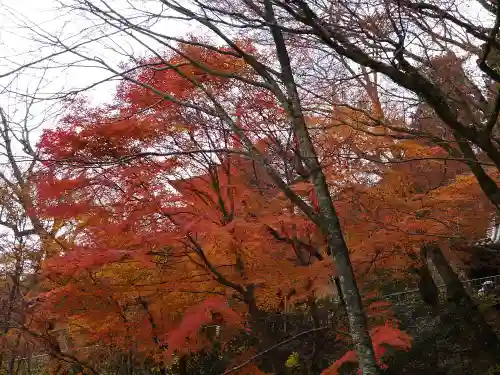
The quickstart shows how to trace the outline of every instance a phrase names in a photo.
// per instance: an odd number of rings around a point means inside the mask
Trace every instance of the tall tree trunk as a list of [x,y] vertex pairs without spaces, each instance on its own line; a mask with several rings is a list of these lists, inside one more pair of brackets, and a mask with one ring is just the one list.
[[445,283],[446,289],[447,299],[454,304],[457,312],[471,329],[479,343],[483,346],[484,349],[490,352],[495,356],[500,355],[500,341],[490,325],[485,320],[476,303],[467,292],[457,275],[445,257],[441,249],[437,244],[432,243],[427,245],[423,249],[424,255],[430,259]]
[[437,315],[439,307],[439,290],[431,274],[426,253],[425,245],[421,250],[421,265],[417,272],[418,272],[419,279],[418,286],[421,297],[424,302],[432,308],[433,312]]
[[[339,229],[339,235],[328,241],[328,245],[336,264],[341,286],[342,293],[345,301],[345,308],[349,323],[351,337],[354,343],[360,366],[363,375],[367,375],[378,374],[379,370],[375,358],[371,338],[369,334],[367,320],[363,310],[361,298],[346,245],[342,237]],[[340,247],[335,245],[341,241]]]
[[327,240],[328,249],[335,262],[346,305],[346,311],[350,327],[350,332],[355,348],[362,375],[374,375],[379,373],[370,336],[366,317],[363,310],[361,298],[350,259],[348,249],[343,236],[339,220],[331,198],[329,188],[307,127],[292,69],[292,65],[285,40],[274,13],[272,0],[264,0],[265,18],[268,23],[275,44],[277,57],[281,68],[282,80],[286,90],[286,98],[281,98],[284,106],[287,111],[293,126],[293,132],[299,147],[298,152],[304,163],[309,174],[309,179],[314,187],[318,202],[318,212],[322,230]]
[[[305,367],[305,375],[311,375],[317,373],[317,368],[316,364],[318,355],[319,354],[318,347],[322,345],[320,341],[322,333],[317,331],[313,333],[311,347],[312,352],[306,360]],[[321,325],[318,308],[314,295],[309,297],[308,302],[310,309],[313,322],[313,328],[317,328]]]
[[133,355],[132,350],[129,350],[127,356],[127,375],[133,375],[134,370]]
[[188,374],[188,370],[187,357],[188,356],[184,355],[179,358],[179,365],[178,363],[179,368],[178,369],[179,375],[186,375]]
[[14,375],[15,363],[15,358],[14,356],[10,359],[8,367],[8,374],[10,375]]

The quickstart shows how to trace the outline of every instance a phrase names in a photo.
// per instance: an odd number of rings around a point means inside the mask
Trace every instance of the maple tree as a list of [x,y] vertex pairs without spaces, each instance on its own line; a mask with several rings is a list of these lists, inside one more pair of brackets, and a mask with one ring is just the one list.
[[[178,107],[174,119],[180,122],[165,130],[165,122],[154,122],[159,128],[150,136],[141,137],[141,124],[150,127],[149,119],[169,118],[169,108],[160,107],[143,118],[131,120],[127,113],[138,109],[125,106],[119,116],[104,118],[99,114],[111,111],[91,110],[83,116],[79,102],[77,116],[67,116],[63,129],[46,132],[39,147],[48,161],[36,180],[39,200],[36,208],[41,216],[55,217],[66,222],[65,234],[57,239],[68,247],[45,263],[48,292],[40,296],[54,317],[70,316],[69,326],[79,326],[80,335],[87,335],[91,342],[107,342],[125,347],[132,342],[141,343],[140,351],[162,353],[165,344],[170,350],[181,349],[183,344],[172,338],[187,330],[196,334],[189,346],[190,351],[207,344],[196,343],[199,327],[204,324],[203,314],[184,319],[178,331],[174,329],[186,307],[203,301],[204,295],[215,293],[243,300],[251,315],[261,310],[277,309],[284,295],[292,290],[300,296],[300,288],[307,286],[307,294],[315,291],[311,284],[323,286],[334,271],[329,261],[313,262],[313,255],[321,256],[324,239],[305,218],[295,212],[253,161],[237,154],[204,153],[197,136],[196,122]],[[145,152],[141,158],[135,156],[142,141],[143,147],[159,147],[169,139],[176,146],[198,148],[200,152],[171,152],[175,156],[163,158],[162,152]],[[242,101],[238,107],[242,123],[254,121],[264,108],[272,108],[264,101],[245,105]],[[175,180],[175,174],[204,170],[207,174]],[[130,93],[121,87],[119,97],[135,98],[135,87],[129,87]],[[115,157],[126,159],[120,165],[108,167],[105,163]],[[147,330],[137,330],[145,321],[149,321]],[[88,168],[97,158],[102,166]],[[238,149],[239,140],[228,139]],[[219,164],[211,160],[213,156],[220,158]],[[297,185],[298,193],[305,193]]]
[[[264,308],[276,308],[280,301],[277,291],[287,293],[299,280],[310,281],[322,268],[323,285],[333,269],[325,262],[315,262],[308,268],[299,268],[286,258],[286,252],[297,255],[300,265],[306,265],[322,253],[325,241],[320,232],[313,236],[316,227],[294,209],[254,161],[244,158],[239,139],[229,139],[223,130],[220,137],[204,138],[203,117],[194,121],[192,113],[184,113],[185,106],[168,103],[147,113],[132,117],[138,110],[134,105],[135,86],[125,84],[119,91],[119,99],[132,101],[125,106],[83,111],[82,103],[77,103],[79,111],[67,117],[61,129],[46,132],[39,147],[48,161],[37,181],[39,194],[38,211],[43,215],[66,221],[67,233],[58,240],[70,248],[45,263],[51,291],[42,296],[48,306],[60,305],[60,309],[49,308],[56,318],[67,315],[69,311],[82,313],[72,316],[72,325],[80,327],[80,334],[92,334],[88,339],[126,347],[132,342],[148,343],[139,350],[163,352],[158,333],[175,327],[176,319],[157,312],[168,306],[167,314],[177,315],[189,305],[201,302],[201,298],[182,295],[207,275],[192,273],[199,268],[213,274],[216,283],[204,282],[201,291],[222,293],[228,289],[238,293],[251,312]],[[264,108],[267,121],[280,122],[283,112],[261,93],[262,101],[240,102],[237,108],[239,121],[255,134]],[[327,176],[343,189],[353,186],[353,175],[368,167],[349,164],[353,174],[345,174],[345,165],[330,157]],[[292,185],[295,192],[308,196],[314,208],[318,205],[311,183],[297,182]],[[163,270],[150,267],[163,258],[178,258],[171,278]],[[214,144],[220,139],[236,148],[236,155],[218,155]],[[194,171],[206,170],[206,175],[177,179],[171,177],[185,170],[184,162]],[[200,133],[212,149],[208,158],[197,137]],[[169,141],[178,148],[165,153],[155,150]],[[140,310],[131,322],[123,310]],[[263,148],[276,146],[264,138],[257,146]],[[147,321],[150,329],[139,333],[138,326]],[[349,137],[338,133],[335,142],[342,143]],[[229,271],[219,271],[217,266],[229,263]],[[194,329],[188,319],[181,331]],[[206,345],[193,339],[191,349]],[[70,295],[74,297],[62,304],[54,303]],[[206,321],[201,316],[194,324],[197,328]],[[147,301],[142,293],[155,295],[153,301]],[[176,123],[168,121],[172,110]],[[185,282],[180,281],[188,275],[195,278]],[[174,186],[181,195],[169,189],[167,185]],[[219,164],[212,160],[214,154],[220,159]],[[141,152],[146,147],[156,151]],[[117,159],[123,162],[108,166]],[[136,283],[144,278],[151,282]],[[152,101],[140,104],[150,106]],[[332,137],[326,140],[332,146]],[[102,324],[104,315],[108,324]]]
[[[311,292],[328,284],[334,269],[325,253],[329,244],[324,228],[312,219],[321,207],[316,183],[307,182],[298,148],[299,136],[283,147],[282,140],[289,130],[289,116],[269,93],[235,84],[228,90],[229,80],[220,78],[237,72],[247,79],[252,77],[247,65],[228,54],[227,60],[215,60],[221,51],[213,52],[187,45],[178,47],[179,56],[167,62],[146,61],[156,68],[146,69],[119,87],[116,104],[95,109],[79,101],[59,129],[46,131],[39,146],[46,163],[35,180],[38,193],[37,214],[64,221],[61,252],[45,262],[47,292],[41,296],[46,307],[40,311],[59,320],[70,312],[69,323],[87,343],[107,343],[125,350],[133,345],[143,355],[160,359],[166,344],[169,352],[185,353],[183,338],[189,335],[188,350],[200,350],[210,344],[197,331],[209,322],[227,323],[228,330],[244,327],[237,315],[278,308],[284,296],[293,291],[295,300],[306,300]],[[407,266],[411,256],[427,239],[459,235],[478,236],[488,223],[475,221],[470,207],[489,209],[472,177],[463,173],[460,162],[455,173],[436,158],[442,152],[410,141],[400,142],[389,134],[369,136],[370,128],[354,113],[330,111],[326,117],[306,116],[329,190],[334,196],[355,264],[386,267]],[[198,104],[217,95],[233,112],[237,129],[213,125],[220,113],[209,112]],[[228,309],[222,299],[203,302],[205,295],[214,293],[242,303]],[[314,127],[333,121],[330,131],[314,132]],[[302,206],[296,197],[307,198],[311,206]],[[197,312],[181,317],[188,305]],[[277,180],[270,169],[279,170],[283,179]],[[397,340],[391,343],[407,348],[407,344]],[[263,164],[258,155],[270,155]],[[443,168],[451,175],[442,179]],[[301,214],[295,204],[310,214]],[[367,240],[366,233],[378,233]],[[374,354],[380,358],[378,343]],[[387,253],[380,256],[380,247]]]
[[[329,278],[337,273],[356,351],[364,375],[377,373],[380,362],[380,337],[371,336],[358,289],[370,286],[373,269],[386,268],[398,277],[407,278],[407,267],[423,261],[417,257],[423,245],[433,240],[452,255],[456,242],[470,242],[483,234],[498,203],[497,172],[498,158],[493,131],[499,111],[483,103],[479,110],[470,107],[471,98],[480,97],[455,55],[431,60],[424,76],[405,59],[406,48],[399,47],[399,67],[354,46],[351,40],[330,30],[329,12],[316,2],[263,1],[252,8],[248,3],[219,2],[220,9],[200,1],[192,8],[167,1],[166,5],[182,15],[198,21],[225,41],[226,47],[215,46],[210,39],[192,38],[168,47],[172,53],[161,54],[151,49],[152,58],[140,59],[120,71],[104,66],[126,80],[119,86],[114,103],[96,108],[77,101],[59,129],[46,131],[39,146],[45,163],[36,179],[38,215],[61,222],[61,233],[45,264],[44,303],[32,325],[40,331],[47,314],[58,321],[69,315],[69,327],[79,327],[75,336],[87,343],[102,343],[158,360],[166,350],[180,355],[210,347],[212,340],[198,335],[200,327],[214,322],[225,326],[222,334],[237,335],[249,313],[248,325],[258,335],[255,315],[281,307],[284,297],[316,307],[311,295],[329,287]],[[343,107],[336,102],[341,93],[331,94],[327,78],[321,84],[310,74],[325,49],[365,66],[356,81],[364,92]],[[441,121],[409,127],[403,114],[391,112],[391,103],[384,105],[375,74],[367,71],[366,67],[387,75],[403,87],[423,97]],[[363,23],[365,28],[353,30],[352,37],[371,29],[377,46],[380,28],[393,28],[398,35],[398,23],[381,14],[356,16],[343,8],[334,7],[341,25],[349,20]],[[255,47],[247,40],[235,40],[219,26],[236,24],[212,20],[206,12],[268,33],[264,39],[270,48]],[[401,333],[374,328],[385,339],[404,348],[408,346]],[[210,294],[222,295],[232,304],[230,310],[222,299],[204,300]],[[404,4],[405,16],[421,14],[408,3]],[[95,5],[90,11],[108,18],[108,12]],[[258,22],[247,14],[248,10],[263,19]],[[304,41],[316,51],[302,51]],[[195,312],[181,317],[188,306]],[[347,72],[353,66],[341,59]],[[138,24],[138,32],[152,35]],[[352,360],[354,351],[342,358]],[[464,82],[456,88],[450,81]],[[112,19],[120,25],[131,22]],[[314,90],[304,88],[312,81]],[[452,100],[442,96],[445,89]],[[478,220],[476,211],[485,212]],[[180,342],[189,335],[189,343]]]
[[[328,178],[328,183],[337,200],[337,205],[354,263],[364,263],[367,268],[380,267],[400,270],[399,276],[406,277],[406,270],[411,263],[417,261],[421,245],[429,241],[436,241],[445,249],[454,250],[483,236],[495,211],[467,167],[462,161],[447,158],[447,152],[440,147],[429,147],[428,142],[420,140],[397,139],[391,131],[377,132],[369,118],[353,109],[336,109],[331,112],[332,116],[326,120],[321,121],[321,130],[315,138],[322,164]],[[498,180],[496,172],[492,168],[489,173]],[[477,211],[485,212],[477,218]]]
[[[320,99],[325,103],[352,103],[353,96],[375,105],[374,117],[380,127],[396,130],[398,137],[423,137],[447,149],[452,157],[466,162],[491,203],[498,207],[499,201],[498,186],[482,163],[491,163],[498,167],[499,159],[496,125],[498,114],[496,83],[500,77],[497,72],[497,41],[492,35],[497,32],[495,5],[489,1],[470,1],[482,10],[480,23],[460,7],[450,7],[443,1],[421,3],[384,1],[358,12],[358,3],[345,1],[335,5],[323,4],[317,1],[294,0],[291,4],[281,1],[264,1],[252,5],[242,1],[221,1],[215,2],[197,2],[183,4],[167,1],[158,2],[172,11],[172,19],[187,17],[200,24],[204,31],[215,35],[230,46],[241,36],[241,29],[252,30],[244,36],[263,41],[279,59],[286,48],[291,52],[292,76],[285,78],[275,74],[269,63],[271,59],[233,49],[234,56],[247,57],[260,64],[256,71],[265,81],[270,79],[300,86],[302,100]],[[108,20],[115,28],[128,27],[134,28],[147,48],[154,51],[149,42],[151,38],[169,45],[172,40],[190,43],[189,38],[180,38],[163,31],[154,31],[126,17],[110,17],[103,4],[89,2],[82,4],[78,1],[68,6]],[[384,117],[396,106],[399,111],[412,111],[414,101],[418,106],[415,124],[408,125],[406,121],[396,124]],[[81,50],[80,57],[96,63],[127,79],[131,78],[127,70],[117,70]],[[214,51],[218,48],[209,38],[193,42],[194,46],[203,45]],[[278,35],[276,30],[287,36],[280,47],[271,40]],[[236,78],[224,72],[205,71],[213,76]],[[66,44],[53,40],[64,51],[72,51]],[[399,99],[400,92],[409,95],[403,104]],[[276,31],[266,22],[275,18]],[[141,7],[131,7],[138,15],[142,14]],[[484,80],[476,80],[476,71],[484,76]],[[363,111],[367,106],[359,105],[357,109]],[[262,82],[247,81],[251,86]],[[257,14],[256,18],[248,17],[248,13]],[[413,39],[408,35],[424,35]],[[447,35],[447,30],[453,30],[452,35]]]
[[[31,330],[29,326],[31,313],[36,307],[36,295],[39,291],[39,272],[43,259],[52,253],[55,248],[59,248],[54,238],[60,226],[57,221],[45,220],[34,211],[35,194],[30,180],[37,166],[37,150],[31,139],[36,132],[38,117],[34,114],[40,109],[34,101],[28,101],[23,111],[15,107],[15,103],[22,100],[17,93],[13,92],[3,97],[0,109],[0,129],[2,166],[0,172],[0,349],[0,370],[14,373],[25,370],[27,362],[22,360],[41,352],[49,351],[53,357],[72,361],[63,354],[46,319],[42,319],[43,330]],[[41,118],[49,119],[55,114],[47,109]],[[38,87],[31,92],[36,96]]]

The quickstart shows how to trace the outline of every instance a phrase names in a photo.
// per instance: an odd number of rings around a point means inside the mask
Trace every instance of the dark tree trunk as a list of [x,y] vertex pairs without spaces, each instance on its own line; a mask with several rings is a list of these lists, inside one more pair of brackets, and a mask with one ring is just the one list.
[[439,306],[439,291],[431,274],[428,263],[426,253],[426,249],[424,246],[421,250],[421,260],[422,264],[418,270],[419,281],[418,285],[420,294],[423,301],[432,308],[435,313],[436,313]]
[[490,325],[485,320],[476,303],[467,292],[457,275],[454,271],[445,257],[440,247],[435,244],[428,244],[423,249],[423,254],[432,261],[439,273],[445,283],[447,299],[454,305],[456,311],[470,328],[478,342],[483,348],[494,356],[500,355],[500,341]]
[[188,365],[187,356],[184,355],[180,357],[178,367],[179,365],[178,371],[179,369],[179,375],[187,375],[188,373]]
[[[478,160],[469,143],[457,133],[455,133],[455,137],[471,171],[474,175],[480,187],[489,200],[494,206],[498,213],[500,210],[500,189],[497,184],[486,172]],[[498,163],[496,167],[500,167]]]
[[10,359],[8,369],[8,374],[10,375],[14,375],[15,363],[15,359],[14,357]]

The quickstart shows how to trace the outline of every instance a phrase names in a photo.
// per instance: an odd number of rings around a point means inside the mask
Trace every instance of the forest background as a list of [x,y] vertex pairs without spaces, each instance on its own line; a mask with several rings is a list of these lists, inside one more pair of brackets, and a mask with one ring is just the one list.
[[[479,242],[496,223],[500,201],[498,117],[500,110],[499,30],[500,8],[494,0],[452,1],[367,0],[331,2],[296,0],[137,1],[65,0],[35,22],[4,3],[3,54],[1,62],[0,130],[2,159],[0,178],[1,271],[0,288],[0,371],[10,375],[35,372],[96,374],[107,373],[249,374],[424,373],[499,373],[498,303],[494,293],[481,300],[462,280],[498,275],[498,244]],[[418,287],[419,298],[404,309],[383,296]]]

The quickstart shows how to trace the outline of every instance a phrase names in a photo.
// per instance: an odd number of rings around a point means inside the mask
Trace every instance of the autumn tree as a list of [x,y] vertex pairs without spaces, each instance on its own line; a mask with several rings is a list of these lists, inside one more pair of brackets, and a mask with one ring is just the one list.
[[[250,327],[257,323],[261,311],[277,310],[284,297],[292,292],[306,297],[318,288],[326,286],[333,271],[331,263],[324,259],[325,237],[285,199],[264,169],[243,150],[241,139],[233,136],[223,127],[206,129],[206,117],[175,103],[163,102],[151,107],[157,100],[147,89],[125,83],[118,91],[119,105],[94,109],[79,101],[59,129],[45,131],[39,148],[45,165],[34,180],[38,193],[37,211],[41,216],[65,222],[65,235],[58,240],[66,245],[65,250],[45,262],[46,292],[40,296],[46,307],[43,311],[60,319],[66,316],[70,327],[78,327],[74,334],[90,343],[103,343],[137,351],[147,356],[161,356],[165,348],[184,354],[203,348],[208,342],[199,341],[198,330],[205,322],[207,311],[203,304],[193,315],[183,316],[180,331],[174,331],[187,306],[195,305],[212,293],[231,299],[240,314],[250,313]],[[235,98],[238,121],[253,138],[263,137],[260,128],[272,120],[277,135],[284,120],[283,111],[264,93],[256,92],[255,96]],[[198,98],[197,86],[186,84],[182,76],[169,69],[145,70],[141,74],[160,83],[165,91],[174,90],[186,98]],[[216,94],[225,95],[228,81],[206,76],[207,82]],[[180,46],[182,53],[201,56],[213,66],[212,53],[189,46]],[[230,56],[222,66],[228,69],[246,69],[238,60]],[[275,144],[264,137],[255,145],[264,152]],[[296,195],[307,196],[311,189],[303,184],[293,186]],[[201,72],[189,64],[184,64],[182,73],[197,76]],[[223,308],[223,299],[219,299],[210,309]],[[186,346],[182,341],[187,334],[192,340]],[[138,329],[147,320],[148,330]]]
[[[49,322],[43,318],[44,330],[33,331],[29,328],[31,311],[36,308],[37,302],[34,298],[40,285],[39,274],[42,261],[57,248],[56,235],[58,228],[58,222],[44,220],[34,212],[35,195],[31,179],[38,164],[38,151],[33,141],[39,127],[46,121],[53,121],[59,113],[60,109],[56,104],[47,101],[42,103],[20,94],[18,90],[22,85],[21,80],[18,76],[9,86],[4,86],[0,95],[0,155],[2,161],[0,171],[0,225],[1,229],[0,262],[0,368],[11,373],[17,373],[27,364],[21,358],[29,358],[35,353],[48,350],[55,357],[63,358],[56,333],[48,327]],[[35,94],[46,84],[41,78],[36,87],[27,92]]]
[[[467,162],[483,190],[494,205],[498,206],[496,183],[481,166],[473,150],[478,147],[498,168],[498,150],[494,133],[498,115],[496,93],[492,85],[497,80],[494,71],[489,65],[490,54],[495,48],[497,28],[495,5],[480,3],[484,17],[476,21],[455,3],[437,2],[421,3],[384,1],[360,13],[352,11],[358,4],[342,2],[335,6],[326,7],[316,2],[296,1],[289,5],[277,1],[277,6],[287,15],[297,22],[297,28],[288,32],[299,35],[300,27],[305,27],[307,31],[301,30],[307,38],[327,47],[334,53],[355,63],[382,74],[401,87],[414,93],[436,116],[447,131],[444,140],[451,141],[459,151],[453,153]],[[474,76],[480,70],[484,75],[485,83],[475,81]],[[466,63],[472,60],[477,69],[467,68]],[[424,37],[414,39],[410,36],[419,34]],[[426,128],[426,132],[435,133],[432,128]],[[489,26],[484,25],[491,14]]]
[[[76,56],[101,66],[139,88],[138,95],[148,99],[143,103],[151,106],[175,103],[191,110],[189,115],[210,129],[220,126],[223,140],[236,135],[244,150],[252,159],[265,168],[276,187],[320,229],[331,252],[335,256],[343,287],[351,323],[365,373],[375,371],[375,364],[348,254],[331,197],[339,198],[328,183],[328,171],[318,160],[319,153],[312,141],[321,128],[321,121],[310,124],[309,113],[327,113],[334,116],[340,100],[368,118],[370,125],[362,130],[367,134],[379,136],[389,133],[394,139],[423,138],[443,148],[448,154],[447,158],[466,163],[493,206],[498,206],[498,186],[486,164],[498,167],[498,152],[493,133],[498,113],[493,96],[486,95],[490,86],[483,88],[471,79],[461,79],[468,74],[463,68],[465,61],[449,52],[457,48],[475,55],[480,53],[476,42],[470,42],[469,35],[486,42],[485,54],[480,54],[479,68],[486,70],[490,80],[495,77],[485,61],[495,37],[496,28],[477,27],[458,16],[459,12],[433,4],[393,3],[388,1],[363,8],[357,3],[341,2],[334,6],[312,1],[214,2],[198,2],[186,5],[168,1],[160,2],[171,11],[165,17],[185,17],[200,23],[203,29],[225,42],[225,49],[208,39],[178,38],[154,31],[121,15],[110,3],[75,2],[69,5],[106,22],[108,26],[139,40],[156,59],[153,63],[159,72],[140,68],[151,65],[151,61],[138,60],[131,66],[115,68],[110,63],[67,45],[57,37],[48,40]],[[258,91],[283,108],[285,129],[273,142],[277,155],[287,163],[276,163],[259,149],[251,132],[238,120],[235,96],[246,94],[249,98]],[[418,95],[407,99],[416,104],[423,102],[438,116],[446,131],[435,134],[441,124],[432,124],[431,129],[411,128],[401,112],[391,110],[409,92]],[[292,160],[293,178],[300,178],[312,184],[313,198],[310,205],[293,192],[289,176],[280,173]],[[191,55],[182,50],[173,41],[180,41],[192,46],[201,46],[221,58],[222,65],[216,70],[206,63],[205,56]],[[387,162],[387,157],[372,149],[358,154],[370,163],[358,163],[367,168],[378,161]],[[234,40],[242,40],[240,30],[258,40],[264,48],[248,49]],[[148,43],[152,40],[180,55],[180,60],[169,60]],[[223,59],[229,55],[240,60],[246,69],[237,72],[229,70],[232,66]],[[163,78],[184,83],[167,91],[162,86],[162,71],[169,71]],[[404,90],[397,90],[398,95],[382,94],[394,88],[390,81],[383,81],[374,71],[386,76]],[[232,89],[224,92],[214,90],[225,78],[232,82]],[[395,172],[385,178],[394,183],[400,178]],[[443,55],[431,59],[429,46]],[[185,90],[186,84],[196,88],[196,97]],[[107,161],[122,155],[119,146]],[[411,182],[397,193],[420,184]],[[358,105],[360,96],[372,105]],[[183,69],[183,63],[192,64],[196,69]],[[420,222],[408,221],[421,232]],[[439,27],[428,26],[431,20],[438,20]],[[465,32],[466,37],[462,38],[456,27]],[[344,87],[351,96],[341,93]],[[409,41],[409,35],[420,36]],[[447,36],[451,26],[452,38]]]
[[[474,154],[478,148],[491,163],[498,165],[497,146],[493,129],[496,125],[495,56],[496,41],[495,4],[488,2],[469,2],[481,9],[477,17],[466,12],[459,3],[442,1],[423,3],[383,1],[378,3],[362,2],[363,11],[359,12],[359,3],[343,1],[333,5],[301,0],[291,2],[275,1],[249,3],[245,1],[225,1],[214,3],[197,2],[190,5],[160,0],[156,5],[163,7],[166,19],[188,18],[202,25],[206,32],[227,42],[241,35],[254,36],[264,46],[275,49],[272,33],[269,28],[272,20],[265,10],[272,6],[276,15],[275,25],[285,36],[284,42],[290,52],[296,84],[306,92],[324,102],[353,104],[362,96],[367,102],[376,103],[379,126],[396,129],[400,136],[425,137],[446,148],[451,157],[461,159],[469,165],[492,204],[498,205],[496,183],[482,166],[486,161]],[[106,2],[68,1],[66,7],[84,11],[87,17],[104,20],[112,27],[139,41],[146,50],[156,44],[168,43],[174,40],[186,40],[146,26],[152,19],[147,17],[149,11],[141,12],[136,5],[127,10]],[[443,139],[430,129],[416,131],[406,124],[395,124],[387,120],[394,108],[412,113],[415,106],[426,107],[447,130],[448,138]],[[47,40],[60,48],[60,53],[67,51],[79,58],[86,56],[84,51],[79,52],[47,34]],[[138,16],[136,23],[121,15],[130,10]],[[365,110],[367,106],[359,105],[358,110]],[[98,66],[104,61],[93,60]],[[483,74],[484,80],[474,78]],[[114,69],[116,75],[124,71]],[[104,68],[113,67],[106,62]]]

